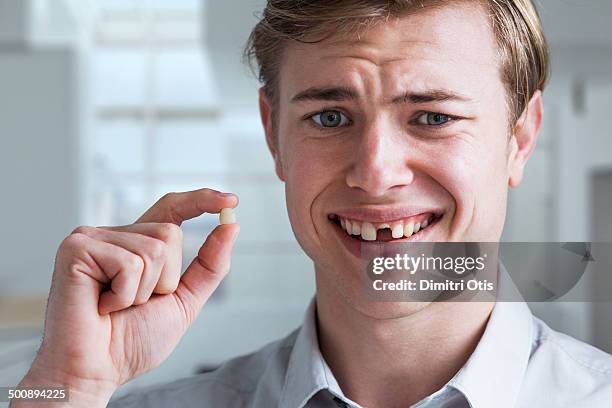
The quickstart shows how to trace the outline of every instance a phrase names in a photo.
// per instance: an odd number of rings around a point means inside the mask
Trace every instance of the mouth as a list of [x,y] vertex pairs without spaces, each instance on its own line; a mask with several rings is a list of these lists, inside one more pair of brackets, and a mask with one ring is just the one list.
[[338,229],[351,240],[371,243],[402,242],[419,241],[436,225],[441,221],[444,213],[433,212],[424,212],[404,218],[387,221],[382,221],[352,219],[338,214],[329,214],[328,219]]

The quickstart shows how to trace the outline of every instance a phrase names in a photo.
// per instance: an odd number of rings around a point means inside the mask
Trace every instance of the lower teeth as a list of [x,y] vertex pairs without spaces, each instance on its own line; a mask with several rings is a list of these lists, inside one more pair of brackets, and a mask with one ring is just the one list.
[[[432,224],[439,220],[442,217],[431,216],[430,218],[425,220],[422,225],[419,223],[413,224],[420,227],[414,229],[410,235],[406,236],[407,233],[399,238],[393,238],[393,233],[392,228],[388,228],[378,229],[375,236],[368,237],[374,239],[364,239],[363,232],[353,233],[347,231],[347,228],[343,227],[341,222],[337,218],[334,220],[338,226],[341,229],[350,236],[365,242],[387,242],[409,238],[432,226]],[[348,229],[352,229],[350,224],[347,225]],[[410,232],[410,227],[405,229]],[[368,231],[369,234],[374,231]],[[398,234],[396,230],[396,237]]]
[[[425,227],[420,229],[408,237],[404,236],[400,238],[393,238],[391,229],[385,229],[377,230],[377,235],[375,241],[368,240],[364,240],[361,235],[355,234],[350,234],[344,230],[343,231],[353,238],[358,239],[365,242],[388,242],[403,239],[409,238],[418,234],[431,226],[431,223]],[[380,237],[379,233],[384,231],[385,236],[388,232],[388,235],[392,238],[388,239],[381,239],[384,237]]]

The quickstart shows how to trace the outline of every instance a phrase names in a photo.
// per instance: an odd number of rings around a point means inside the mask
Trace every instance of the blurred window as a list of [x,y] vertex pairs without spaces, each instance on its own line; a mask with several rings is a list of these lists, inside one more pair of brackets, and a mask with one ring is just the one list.
[[[92,215],[96,224],[112,224],[128,222],[157,199],[162,186],[174,191],[180,188],[200,188],[199,180],[206,180],[212,174],[223,174],[227,169],[227,156],[217,135],[219,128],[219,115],[214,105],[214,90],[210,65],[203,47],[201,24],[204,12],[201,0],[97,0],[92,43],[92,97],[94,112],[92,149],[94,157],[91,183],[94,193]],[[205,152],[207,160],[201,160]]]
[[[310,260],[302,253],[293,236],[285,206],[284,187],[274,174],[274,165],[265,143],[256,105],[223,105],[216,100],[222,89],[217,89],[209,53],[205,48],[202,25],[206,18],[205,0],[97,0],[92,26],[90,94],[94,116],[88,139],[91,167],[86,168],[87,201],[85,211],[88,225],[119,225],[131,223],[165,193],[208,187],[237,193],[241,199],[237,214],[241,227],[241,236],[233,251],[232,274],[215,293],[215,299],[254,304],[304,304],[314,291]],[[204,238],[218,223],[216,215],[205,215],[184,223],[184,268],[193,259]]]

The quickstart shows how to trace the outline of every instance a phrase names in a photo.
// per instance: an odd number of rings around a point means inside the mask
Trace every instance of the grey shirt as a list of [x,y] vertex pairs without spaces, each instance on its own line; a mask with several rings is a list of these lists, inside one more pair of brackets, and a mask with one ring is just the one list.
[[[582,342],[553,330],[531,313],[524,302],[496,302],[484,333],[471,357],[455,376],[443,388],[413,406],[421,408],[449,408],[470,407],[474,408],[537,407],[612,408],[612,356]],[[344,395],[318,348],[315,301],[308,308],[303,325],[285,338],[267,345],[254,353],[228,361],[213,372],[182,379],[170,384],[136,392],[113,401],[111,407],[184,407],[319,408],[360,407]]]

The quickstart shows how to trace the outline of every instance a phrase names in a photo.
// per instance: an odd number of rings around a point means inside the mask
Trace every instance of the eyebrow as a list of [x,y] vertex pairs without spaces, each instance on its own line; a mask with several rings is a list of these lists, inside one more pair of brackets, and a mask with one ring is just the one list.
[[291,98],[291,102],[294,103],[308,101],[339,101],[354,100],[358,99],[358,95],[353,89],[344,87],[336,87],[322,88],[312,87],[300,92]]
[[410,102],[416,104],[435,102],[455,101],[468,102],[472,102],[471,98],[449,90],[438,89],[436,90],[430,90],[422,92],[407,92],[403,95],[393,98],[392,100],[393,104]]
[[[349,101],[359,99],[358,93],[353,89],[345,87],[326,87],[320,88],[316,87],[312,87],[298,93],[290,99],[292,103],[296,103],[308,101]],[[468,102],[473,102],[469,97],[452,91],[441,89],[433,89],[421,92],[407,92],[401,95],[391,98],[392,104],[410,103],[419,104],[435,102],[455,101]]]

